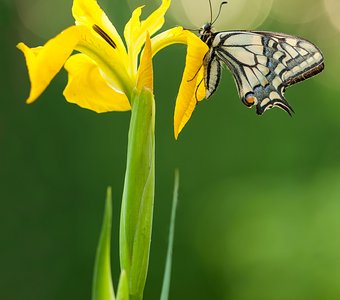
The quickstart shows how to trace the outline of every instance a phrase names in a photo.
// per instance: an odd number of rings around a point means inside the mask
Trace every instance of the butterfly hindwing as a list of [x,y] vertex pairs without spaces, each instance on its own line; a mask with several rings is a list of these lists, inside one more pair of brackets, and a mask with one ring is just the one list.
[[207,98],[212,94],[214,93],[219,83],[221,76],[221,71],[222,67],[221,65],[221,61],[217,56],[215,52],[211,51],[209,51],[206,56],[205,59],[206,63],[204,67],[204,73],[205,83],[206,87],[208,87],[206,90],[206,98]]
[[254,31],[227,31],[213,34],[210,49],[206,56],[204,61],[206,94],[207,98],[215,91],[219,82],[221,61],[232,71],[237,85],[239,94],[243,103],[248,106],[256,105],[258,115],[262,114],[265,110],[275,106],[279,107],[291,113],[292,109],[284,97],[284,92],[286,87],[310,77],[322,71],[323,67],[323,57],[319,49],[311,43],[303,39],[283,34],[278,33]]

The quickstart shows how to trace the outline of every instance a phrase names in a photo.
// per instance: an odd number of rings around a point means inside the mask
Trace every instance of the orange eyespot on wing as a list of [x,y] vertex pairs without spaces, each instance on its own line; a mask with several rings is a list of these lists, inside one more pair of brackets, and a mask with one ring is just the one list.
[[243,98],[243,102],[246,106],[250,107],[254,105],[256,102],[257,104],[257,99],[252,93],[247,95]]

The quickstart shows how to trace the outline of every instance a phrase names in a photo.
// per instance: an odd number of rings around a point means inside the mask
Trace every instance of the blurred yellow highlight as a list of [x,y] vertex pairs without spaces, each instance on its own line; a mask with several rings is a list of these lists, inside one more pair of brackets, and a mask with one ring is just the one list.
[[[240,0],[235,1],[231,0],[224,6],[218,19],[214,25],[218,30],[239,29],[254,29],[261,25],[268,16],[272,8],[273,0],[260,0],[256,1]],[[174,1],[169,11],[173,19],[188,28],[200,28],[205,23],[210,21],[210,15],[209,0],[177,0],[179,1]],[[212,0],[212,7],[213,11],[212,18],[215,19],[222,1],[216,0]]]
[[338,0],[324,0],[324,4],[326,9],[326,11],[330,18],[330,20],[333,26],[339,31],[340,31],[340,15],[339,17],[340,11],[340,1]]

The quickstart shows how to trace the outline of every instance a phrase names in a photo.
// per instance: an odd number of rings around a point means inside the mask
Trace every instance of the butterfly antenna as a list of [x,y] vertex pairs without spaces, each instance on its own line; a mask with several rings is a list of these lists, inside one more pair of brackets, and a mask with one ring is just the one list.
[[[220,5],[218,13],[216,17],[211,23],[212,25],[216,22],[220,15],[221,14],[222,6],[228,3],[227,1],[223,1]],[[210,4],[211,4],[210,0],[209,0]]]
[[212,5],[211,0],[209,0],[210,14],[210,23],[212,23],[213,16]]

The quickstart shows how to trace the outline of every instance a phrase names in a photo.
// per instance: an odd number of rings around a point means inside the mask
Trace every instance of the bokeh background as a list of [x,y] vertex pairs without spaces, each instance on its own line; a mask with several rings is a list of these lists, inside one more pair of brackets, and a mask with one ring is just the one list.
[[[326,69],[322,74],[288,89],[286,96],[296,113],[292,118],[279,109],[270,110],[260,117],[240,103],[231,74],[225,70],[219,89],[210,100],[201,102],[177,141],[173,138],[173,110],[185,59],[185,47],[178,45],[167,48],[154,58],[156,107],[156,196],[151,259],[145,299],[159,299],[167,244],[174,169],[179,168],[181,173],[180,194],[174,247],[173,270],[170,299],[297,300],[327,300],[340,299],[340,77],[340,2],[336,0],[230,0],[216,24],[217,30],[240,29],[257,29],[283,32],[308,38],[322,49],[326,59]],[[23,55],[14,47],[20,40],[32,46],[40,45],[72,23],[71,0],[0,0],[1,46],[0,50],[1,98],[0,121],[0,198],[1,202],[0,277],[1,299],[30,300],[90,299],[93,263],[102,217],[106,186],[112,185],[114,202],[113,271],[116,285],[119,271],[118,254],[118,221],[125,166],[129,113],[115,113],[97,114],[67,103],[61,94],[67,79],[64,71],[59,74],[38,101],[31,105],[24,104],[30,88]],[[210,18],[207,0],[173,0],[166,27],[178,24],[195,29]],[[155,1],[128,0],[101,0],[100,3],[121,33],[131,11],[138,5],[147,3],[146,12],[156,7]],[[220,0],[212,0],[216,11]]]

